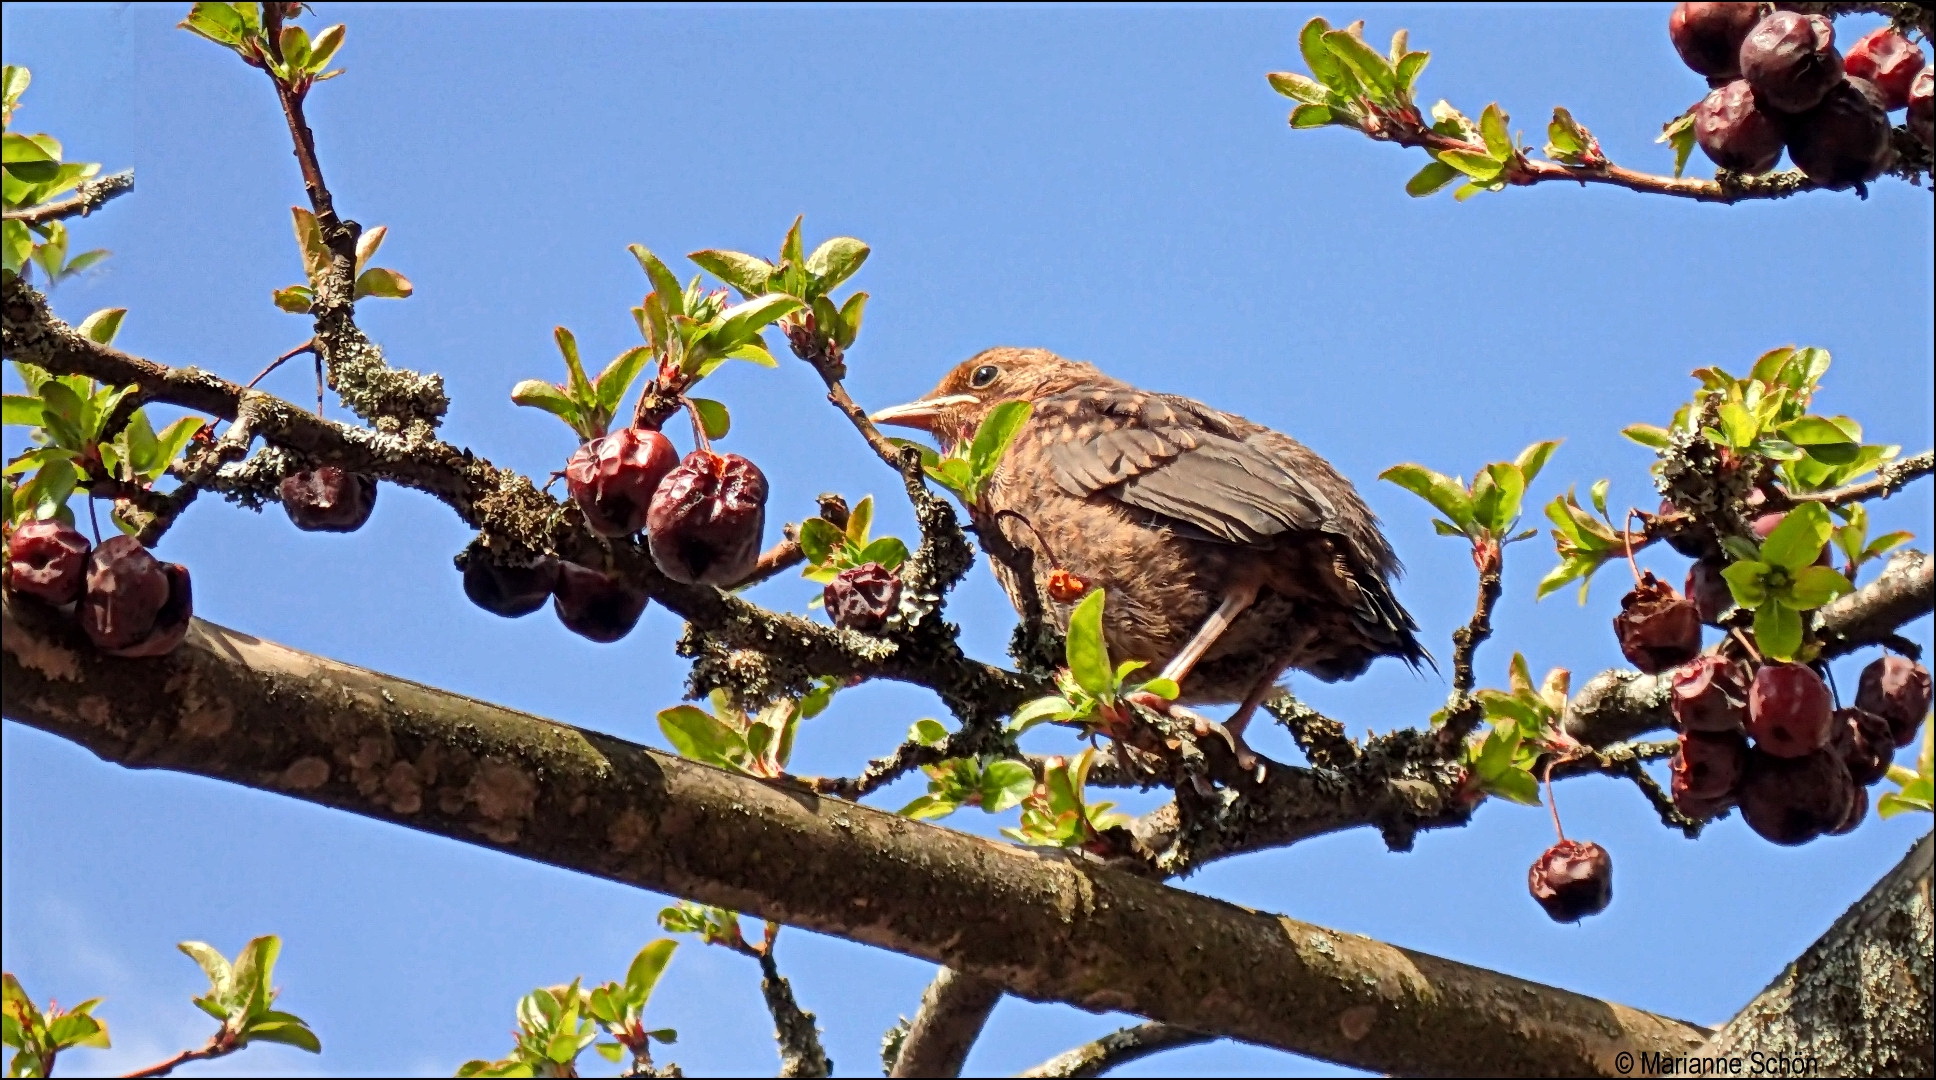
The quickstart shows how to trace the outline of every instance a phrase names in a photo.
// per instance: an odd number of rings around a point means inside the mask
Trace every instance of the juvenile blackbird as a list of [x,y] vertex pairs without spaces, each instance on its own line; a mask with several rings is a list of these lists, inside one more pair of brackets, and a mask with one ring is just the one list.
[[[927,431],[947,449],[972,436],[988,410],[1008,400],[1030,400],[1032,412],[971,514],[978,530],[998,529],[1011,544],[1033,552],[1036,595],[1059,631],[1078,596],[1053,597],[1049,576],[1060,569],[1107,593],[1104,628],[1112,660],[1137,659],[1159,667],[1182,688],[1179,703],[1241,705],[1227,725],[1235,736],[1286,670],[1304,670],[1327,682],[1357,677],[1378,656],[1396,656],[1415,668],[1430,660],[1413,635],[1417,625],[1390,592],[1400,564],[1353,486],[1326,461],[1290,437],[1184,397],[1144,391],[1043,349],[990,348],[955,367],[926,398],[876,412],[873,420]],[[996,577],[1021,612],[1024,585],[1006,566],[994,563]]]

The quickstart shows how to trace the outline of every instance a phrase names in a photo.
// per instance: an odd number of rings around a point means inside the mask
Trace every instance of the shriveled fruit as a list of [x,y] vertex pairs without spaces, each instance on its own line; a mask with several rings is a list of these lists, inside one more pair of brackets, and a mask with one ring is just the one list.
[[1843,761],[1855,783],[1864,786],[1878,782],[1886,775],[1896,748],[1888,720],[1859,707],[1839,709],[1834,714],[1830,747]]
[[1745,80],[1737,79],[1711,91],[1694,110],[1694,128],[1697,142],[1705,153],[1718,167],[1751,175],[1766,173],[1778,163],[1784,146],[1784,131],[1779,119],[1760,105],[1752,88]]
[[1850,807],[1843,821],[1836,827],[1827,831],[1826,835],[1845,835],[1853,831],[1867,815],[1869,804],[1867,789],[1857,785],[1850,801]]
[[562,560],[558,564],[558,575],[553,592],[553,608],[559,620],[569,630],[598,643],[615,642],[628,634],[637,624],[648,603],[648,595],[597,570]]
[[901,582],[898,575],[874,562],[840,571],[823,589],[823,601],[826,609],[835,624],[853,630],[870,633],[879,631],[898,607],[901,591]]
[[1611,900],[1611,860],[1605,849],[1596,843],[1561,840],[1539,856],[1529,869],[1529,892],[1552,919],[1559,922],[1574,922],[1604,910]]
[[1891,161],[1890,126],[1878,91],[1864,79],[1848,78],[1832,89],[1815,108],[1789,118],[1787,125],[1789,153],[1796,167],[1818,184],[1836,189],[1875,179]]
[[122,535],[103,541],[88,559],[85,592],[76,613],[82,629],[97,648],[114,655],[129,657],[159,656],[173,650],[184,639],[192,614],[192,587],[187,569],[179,565],[159,561],[133,537]]
[[1739,74],[1739,52],[1744,39],[1759,21],[1759,4],[1747,2],[1678,3],[1668,19],[1669,35],[1677,52],[1691,70],[1711,78],[1731,78]]
[[1738,734],[1711,734],[1699,732],[1684,732],[1679,739],[1680,744],[1672,761],[1673,792],[1678,801],[1684,791],[1691,799],[1714,800],[1728,796],[1738,788],[1746,767],[1748,748],[1745,738]]
[[66,523],[51,518],[24,521],[8,539],[6,585],[11,591],[34,596],[56,605],[68,604],[80,596],[85,584],[90,544],[86,537]]
[[1832,705],[1829,691],[1820,676],[1806,665],[1795,663],[1764,664],[1757,670],[1750,688],[1748,730],[1759,750],[1776,757],[1797,758],[1814,753],[1827,745],[1832,732]]
[[476,605],[491,613],[508,618],[520,617],[536,611],[550,598],[559,576],[559,561],[547,555],[527,562],[498,561],[484,551],[474,549],[468,555],[463,570],[463,586],[466,596]]
[[644,527],[653,495],[666,476],[678,465],[678,456],[669,439],[658,431],[627,427],[582,445],[570,458],[565,469],[569,494],[594,532],[608,537],[632,535]]
[[1820,103],[1828,92],[1844,78],[1842,58],[1835,48],[1833,24],[1825,17],[1778,10],[1757,23],[1743,40],[1739,55],[1740,72],[1772,110],[1791,114],[1805,112]]
[[1691,564],[1684,588],[1685,595],[1694,606],[1701,621],[1709,625],[1718,625],[1735,607],[1731,591],[1722,573],[1722,566],[1715,561],[1703,559]]
[[1936,145],[1936,73],[1926,67],[1912,82],[1907,106],[1906,123],[1911,133],[1926,146]]
[[758,561],[768,488],[764,476],[752,462],[736,454],[718,454],[703,449],[692,452],[666,476],[653,497],[647,521],[650,552],[662,572],[677,582],[730,585],[745,577]]
[[1742,731],[1748,718],[1750,677],[1744,664],[1718,655],[1708,655],[1699,657],[1675,669],[1670,678],[1670,705],[1678,727],[1684,731],[1715,733]]
[[1846,53],[1843,68],[1848,75],[1864,79],[1874,84],[1881,94],[1885,108],[1891,111],[1904,107],[1909,101],[1913,83],[1926,66],[1925,56],[1917,45],[1892,27],[1881,27],[1858,39]]
[[282,504],[291,522],[303,531],[350,532],[361,527],[371,516],[376,498],[378,485],[374,478],[349,472],[339,467],[326,465],[313,470],[293,473],[283,478],[279,487]]
[[1737,801],[1744,821],[1759,835],[1773,843],[1789,846],[1799,845],[1841,825],[1846,819],[1857,787],[1839,758],[1825,750],[1799,757],[1785,758],[1752,751]]
[[1622,611],[1614,618],[1614,630],[1625,657],[1643,672],[1655,674],[1683,663],[1695,656],[1700,649],[1700,621],[1693,605],[1650,572],[1645,572],[1641,581],[1621,601]]
[[1910,746],[1931,707],[1932,693],[1931,673],[1922,663],[1889,653],[1868,664],[1861,673],[1855,705],[1888,721],[1896,747]]
[[[1700,535],[1692,529],[1678,529],[1665,534],[1664,539],[1676,552],[1690,559],[1698,559],[1710,553],[1709,548]],[[1671,500],[1663,498],[1660,503],[1657,515],[1661,517],[1678,514],[1679,510]]]

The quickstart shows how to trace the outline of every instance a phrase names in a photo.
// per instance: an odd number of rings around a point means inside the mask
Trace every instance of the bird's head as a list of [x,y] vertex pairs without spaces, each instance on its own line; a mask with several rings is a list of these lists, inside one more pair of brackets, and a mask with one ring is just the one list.
[[878,424],[891,424],[925,431],[937,439],[945,452],[973,435],[990,409],[1004,402],[1034,399],[1082,384],[1107,383],[1111,381],[1092,365],[1066,359],[1044,349],[998,347],[984,351],[954,367],[933,390],[919,400],[876,411],[870,418]]

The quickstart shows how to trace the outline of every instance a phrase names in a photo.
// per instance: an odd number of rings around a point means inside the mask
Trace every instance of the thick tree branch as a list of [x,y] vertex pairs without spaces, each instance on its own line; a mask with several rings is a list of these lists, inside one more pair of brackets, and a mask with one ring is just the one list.
[[1637,1010],[1183,892],[1070,855],[1023,850],[684,761],[609,737],[309,655],[198,620],[186,643],[165,659],[131,660],[100,656],[57,614],[8,598],[0,612],[0,709],[9,717],[82,744],[110,762],[191,772],[283,794],[607,878],[925,958],[994,982],[1023,997],[1115,1010],[1381,1072],[1613,1075],[1619,1051],[1683,1053],[1706,1035],[1700,1028]]
[[1018,1075],[1027,1078],[1065,1078],[1102,1076],[1110,1070],[1162,1051],[1211,1041],[1215,1037],[1161,1023],[1146,1023],[1120,1030],[1061,1054]]
[[1845,1076],[1927,1076],[1936,1057],[1936,926],[1932,919],[1932,858],[1936,853],[1936,840],[1925,833],[1903,860],[1706,1044],[1668,1071],[1673,1075],[1718,1075],[1717,1069],[1700,1063],[1731,1060],[1790,1063],[1782,1071],[1792,1075]]
[[924,992],[917,1014],[901,1044],[900,1051],[889,1075],[893,1077],[959,1077],[966,1058],[996,1004],[1003,995],[1003,987],[995,981],[944,966]]
[[72,195],[62,200],[22,209],[5,211],[3,220],[20,222],[30,225],[40,225],[77,216],[86,216],[110,200],[132,191],[134,187],[134,170],[125,170],[104,176],[83,180],[76,187]]

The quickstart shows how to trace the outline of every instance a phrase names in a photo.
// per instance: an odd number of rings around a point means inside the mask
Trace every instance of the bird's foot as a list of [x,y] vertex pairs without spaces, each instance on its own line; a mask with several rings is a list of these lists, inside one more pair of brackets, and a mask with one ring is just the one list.
[[1264,774],[1261,761],[1242,739],[1241,725],[1234,724],[1229,727],[1207,718],[1168,699],[1147,691],[1136,691],[1125,695],[1124,700],[1161,716],[1188,723],[1192,734],[1200,740],[1215,736],[1219,738],[1228,746],[1240,769],[1253,774],[1260,783]]

